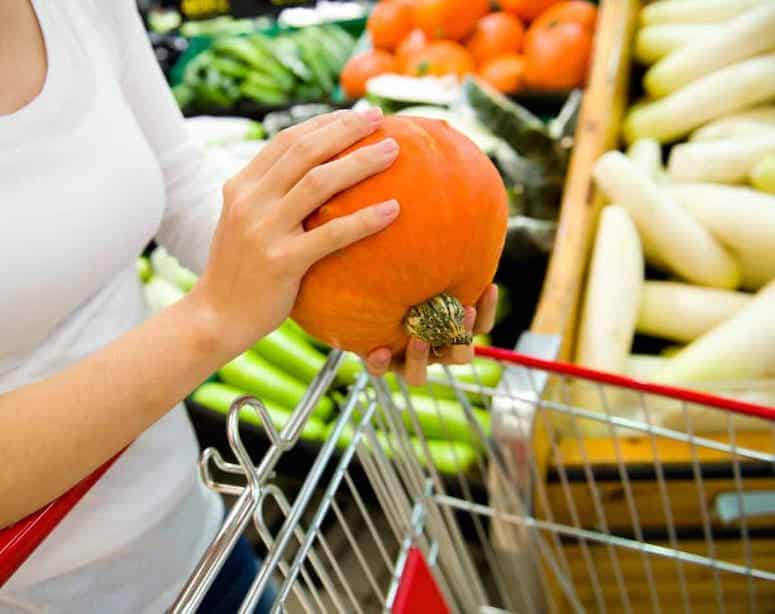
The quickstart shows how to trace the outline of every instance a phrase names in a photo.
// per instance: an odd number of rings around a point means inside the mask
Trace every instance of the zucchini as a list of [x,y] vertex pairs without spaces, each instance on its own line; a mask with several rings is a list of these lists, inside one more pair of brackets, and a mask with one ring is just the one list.
[[[461,405],[456,401],[441,399],[435,399],[425,395],[414,393],[410,394],[409,403],[403,394],[397,392],[391,396],[396,408],[405,409],[399,413],[407,429],[411,433],[414,427],[413,420],[406,408],[411,404],[423,435],[428,439],[463,442],[476,447],[485,445],[479,433],[469,422]],[[472,411],[486,438],[491,435],[490,415],[485,409],[474,407]]]
[[[206,408],[224,415],[228,415],[231,405],[239,397],[250,393],[219,382],[206,382],[195,390],[191,397],[194,402]],[[274,426],[279,432],[292,417],[292,410],[288,408],[269,400],[262,399]],[[326,424],[311,416],[307,420],[300,436],[302,440],[321,442],[325,440],[326,432]],[[247,406],[240,409],[240,420],[244,422],[258,426],[262,424],[259,414],[252,408]]]
[[[219,377],[225,382],[235,387],[245,391],[263,400],[273,401],[287,407],[295,408],[306,392],[307,386],[256,354],[251,350],[240,355],[222,367],[218,372]],[[335,406],[329,397],[322,397],[311,414],[324,421],[329,418]]]
[[[456,442],[429,440],[426,441],[432,465],[441,473],[450,476],[469,472],[476,463],[478,455],[476,450],[469,445],[461,442]],[[375,431],[376,438],[381,448],[388,459],[393,459],[395,455],[395,450],[400,449],[399,444],[395,439],[380,431]],[[354,436],[354,428],[348,424],[344,428],[337,442],[337,447],[344,450],[352,443]],[[410,440],[415,456],[422,466],[427,466],[426,455],[421,441],[413,436]],[[365,437],[360,440],[368,449],[370,445],[369,439]],[[330,437],[336,422],[328,425],[328,437]]]
[[251,349],[272,364],[283,369],[287,373],[301,382],[308,384],[312,381],[322,368],[326,360],[326,356],[320,352],[299,335],[294,327],[298,326],[288,320],[277,329],[257,342]]

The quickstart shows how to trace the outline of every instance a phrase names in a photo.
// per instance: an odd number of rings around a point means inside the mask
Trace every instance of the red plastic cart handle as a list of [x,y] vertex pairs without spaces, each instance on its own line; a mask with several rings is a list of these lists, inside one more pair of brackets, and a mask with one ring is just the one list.
[[7,528],[0,531],[0,588],[4,584],[47,536],[118,458],[119,454],[114,457],[100,467],[63,495],[40,510],[21,520]]

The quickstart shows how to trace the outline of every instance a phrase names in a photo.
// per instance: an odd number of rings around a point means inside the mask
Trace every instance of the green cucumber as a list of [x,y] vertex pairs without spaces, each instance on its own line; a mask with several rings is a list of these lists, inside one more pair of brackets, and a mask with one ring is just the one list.
[[[218,372],[219,377],[225,382],[256,396],[262,400],[273,401],[287,407],[295,408],[305,394],[307,386],[251,351],[240,355],[222,367]],[[325,421],[333,413],[334,405],[331,399],[323,396],[313,411],[313,415]]]
[[288,103],[288,98],[280,89],[273,89],[257,85],[251,82],[245,81],[240,85],[240,92],[244,97],[254,101],[259,105],[278,106]]
[[[409,400],[423,434],[427,439],[463,442],[473,446],[479,447],[484,444],[478,431],[470,424],[460,403],[456,401],[444,399],[435,399],[428,396],[412,393]],[[486,437],[491,435],[490,413],[481,408],[472,408],[475,417]],[[407,401],[403,394],[396,393],[392,395],[394,404],[401,409],[408,406]],[[414,428],[413,420],[408,411],[401,411],[402,421],[410,431]]]
[[153,275],[153,271],[151,266],[150,261],[146,256],[142,256],[137,259],[136,264],[136,270],[140,281],[144,283],[148,281]]
[[[247,392],[219,382],[207,382],[195,390],[191,397],[194,402],[216,412],[227,415],[232,404],[239,396],[247,395]],[[291,409],[267,400],[262,399],[274,426],[279,432],[290,419],[292,414]],[[326,424],[311,416],[307,421],[300,436],[304,440],[320,442],[325,441],[326,431]],[[258,413],[252,407],[246,406],[240,409],[240,421],[258,426],[262,424]]]
[[[478,452],[471,446],[462,442],[427,440],[428,450],[432,464],[440,473],[447,475],[456,475],[460,473],[467,473],[473,467],[477,460]],[[398,449],[398,443],[393,441],[383,432],[377,431],[376,436],[381,448],[389,460],[394,458],[394,450]],[[354,436],[354,429],[351,424],[346,424],[336,444],[338,448],[345,449],[352,443]],[[422,443],[419,439],[411,437],[410,440],[415,456],[422,466],[426,466],[426,455]],[[330,423],[327,428],[327,439],[331,436],[336,423]],[[370,442],[365,436],[361,441],[368,447]]]
[[249,37],[250,44],[261,54],[263,60],[260,69],[272,77],[279,88],[285,91],[291,90],[296,80],[293,72],[277,59],[272,47],[266,38],[260,35],[256,35]]
[[211,67],[218,71],[220,73],[227,76],[239,79],[244,79],[250,74],[251,68],[246,64],[236,59],[225,56],[214,56],[210,62]]
[[288,320],[277,329],[257,342],[252,348],[257,354],[276,366],[282,368],[286,373],[307,384],[311,382],[322,368],[326,360],[325,356],[296,333],[295,324]]
[[294,36],[294,40],[300,49],[302,59],[312,72],[312,82],[317,85],[326,93],[332,92],[335,86],[334,79],[334,73],[328,65],[322,58],[324,51],[318,43],[318,42],[303,34],[299,33]]
[[281,36],[270,41],[266,41],[268,48],[273,54],[277,61],[293,74],[298,80],[307,81],[311,78],[311,73],[309,68],[301,59],[298,47],[288,36]]

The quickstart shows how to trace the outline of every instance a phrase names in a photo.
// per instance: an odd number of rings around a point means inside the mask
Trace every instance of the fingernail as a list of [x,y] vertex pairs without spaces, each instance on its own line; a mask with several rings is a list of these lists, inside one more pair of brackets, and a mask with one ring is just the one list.
[[399,203],[395,200],[390,200],[375,206],[375,210],[378,215],[383,218],[394,218],[398,214],[399,210]]
[[378,125],[381,121],[382,117],[382,111],[379,107],[375,107],[366,110],[362,112],[363,116],[374,126]]
[[419,354],[423,354],[429,351],[429,344],[421,339],[413,338],[412,341],[412,347],[413,351]]
[[398,143],[392,138],[388,138],[379,142],[376,147],[382,153],[387,155],[392,154],[398,151]]

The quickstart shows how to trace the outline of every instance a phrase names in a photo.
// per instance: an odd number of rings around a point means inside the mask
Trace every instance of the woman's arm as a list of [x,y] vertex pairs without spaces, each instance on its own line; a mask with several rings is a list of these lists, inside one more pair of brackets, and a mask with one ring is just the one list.
[[223,190],[223,206],[205,270],[198,284],[184,299],[60,374],[0,396],[0,527],[10,524],[56,498],[137,437],[218,367],[276,328],[288,316],[304,273],[313,263],[331,253],[384,228],[398,215],[398,204],[393,201],[369,207],[308,232],[303,231],[302,220],[334,194],[390,166],[398,153],[397,143],[390,138],[328,163],[334,156],[374,131],[382,120],[378,114],[346,112],[317,118],[281,133],[242,172],[227,182]]

